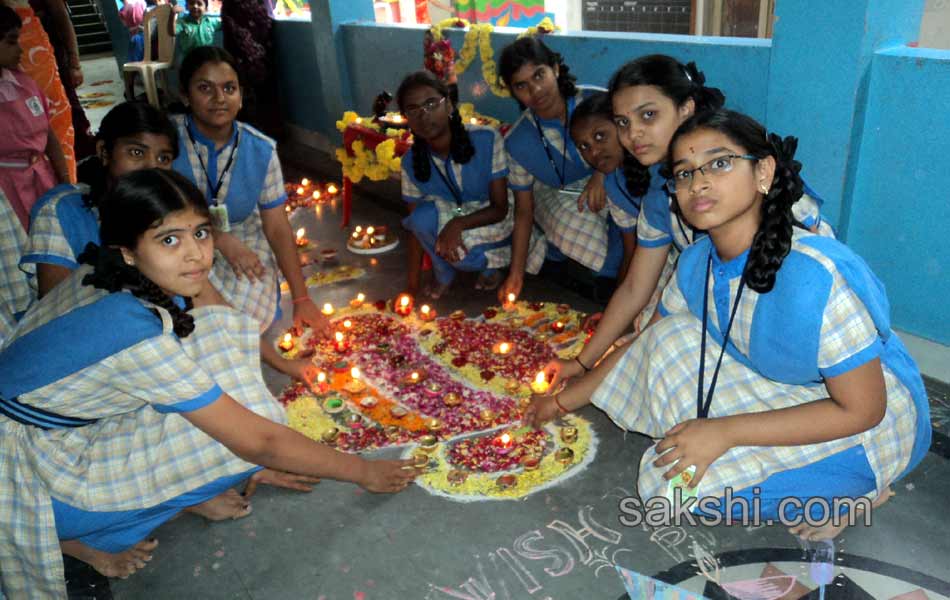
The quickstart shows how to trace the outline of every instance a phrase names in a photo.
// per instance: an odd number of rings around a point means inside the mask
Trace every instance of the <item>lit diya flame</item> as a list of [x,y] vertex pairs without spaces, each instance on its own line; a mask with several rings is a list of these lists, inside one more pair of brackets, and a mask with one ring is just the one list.
[[305,228],[299,228],[296,232],[296,245],[301,246],[307,245],[308,241],[305,236]]
[[514,441],[512,437],[509,433],[506,432],[492,440],[492,446],[497,455],[506,455],[511,451],[514,445]]
[[361,117],[357,117],[355,120],[355,123],[360,124],[362,123],[362,119]]
[[420,309],[420,317],[424,320],[428,320],[432,318],[432,312],[431,308],[427,305],[423,305]]
[[359,380],[360,376],[360,371],[358,367],[355,366],[351,368],[350,373],[351,377],[355,380]]
[[305,187],[308,187],[310,184],[310,180],[307,178],[303,178],[301,181],[301,185]]
[[397,114],[392,117],[392,121],[395,123],[401,123],[403,122],[403,118],[402,116]]
[[353,325],[351,320],[349,319],[345,319],[342,323],[344,329],[348,329],[352,328]]
[[412,371],[409,376],[409,380],[413,383],[418,383],[420,379],[420,373],[416,371]]
[[507,295],[507,299],[508,303],[514,303],[516,299],[516,295],[514,293],[510,293]]
[[550,386],[546,379],[546,375],[544,371],[539,371],[536,375],[535,379],[531,384],[532,391],[538,394],[543,394],[548,390]]
[[304,195],[305,193],[305,188],[303,187],[298,187],[296,191],[297,195],[300,196]]
[[478,121],[477,118],[473,117],[471,117],[469,121],[470,121],[470,124],[475,125],[479,122]]
[[499,345],[498,350],[500,354],[507,354],[510,350],[511,348],[509,343],[505,342],[501,342]]
[[346,348],[346,344],[343,332],[338,331],[334,333],[335,341],[335,349],[339,352],[343,352]]
[[396,301],[395,312],[403,317],[407,316],[411,313],[412,307],[412,301],[411,297],[407,294],[401,294]]
[[286,333],[281,340],[278,345],[280,349],[286,352],[292,350],[294,346],[294,342],[291,333]]
[[322,385],[326,384],[327,380],[327,375],[324,371],[320,371],[317,376],[316,380],[318,384]]
[[375,229],[373,226],[369,226],[366,230],[366,234],[369,236],[373,236]]
[[336,194],[338,190],[338,189],[334,184],[330,184],[327,188],[327,192],[332,195]]
[[311,196],[313,200],[319,200],[321,196],[321,192],[319,190],[315,190],[312,194]]
[[325,303],[321,311],[323,315],[329,316],[333,314],[334,312],[334,308],[331,303]]
[[551,324],[551,330],[555,333],[560,333],[564,331],[566,325],[562,321],[558,320]]

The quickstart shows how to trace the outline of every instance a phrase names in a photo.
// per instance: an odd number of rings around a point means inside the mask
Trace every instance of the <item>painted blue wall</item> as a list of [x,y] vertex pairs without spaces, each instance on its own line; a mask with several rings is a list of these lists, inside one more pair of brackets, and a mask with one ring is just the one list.
[[[729,105],[761,119],[765,117],[770,41],[742,38],[712,38],[666,35],[585,32],[581,34],[560,34],[545,39],[551,48],[561,53],[580,83],[605,86],[613,72],[628,60],[650,53],[666,53],[685,61],[696,61],[707,77],[707,83],[721,88],[727,96]],[[425,28],[420,26],[390,26],[371,23],[353,23],[342,26],[344,51],[349,71],[355,108],[362,113],[368,113],[377,94],[384,89],[394,92],[403,76],[423,66],[422,40]],[[514,99],[495,97],[484,83],[481,73],[481,60],[478,56],[459,79],[460,99],[464,102],[474,102],[478,111],[509,121],[516,119],[520,112]],[[501,28],[491,36],[496,58],[503,46],[514,40],[520,31]],[[464,32],[450,30],[449,37],[457,53],[464,45]]]
[[304,21],[275,21],[273,37],[276,56],[275,60],[278,71],[281,105],[286,121],[310,131],[322,131],[332,124],[339,116],[329,115],[322,91],[322,78],[316,58],[316,48],[311,23]]
[[865,259],[886,285],[895,324],[910,332],[950,346],[950,247],[943,227],[950,222],[950,204],[948,162],[950,155],[950,117],[946,108],[950,92],[950,51],[901,48],[880,51],[875,55],[871,71],[864,135],[861,140],[847,243]]

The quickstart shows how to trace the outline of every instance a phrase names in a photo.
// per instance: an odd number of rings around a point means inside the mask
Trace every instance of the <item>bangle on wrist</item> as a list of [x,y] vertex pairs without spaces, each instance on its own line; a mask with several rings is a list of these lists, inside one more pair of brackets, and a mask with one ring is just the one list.
[[308,296],[304,296],[302,297],[296,298],[292,300],[292,304],[297,304],[307,300],[311,300],[312,299]]
[[562,414],[566,414],[571,412],[567,409],[560,403],[559,398],[559,394],[555,394],[554,399],[554,401],[558,409]]
[[586,372],[590,372],[590,369],[581,362],[579,356],[574,358],[574,360],[578,365],[582,367],[586,374]]

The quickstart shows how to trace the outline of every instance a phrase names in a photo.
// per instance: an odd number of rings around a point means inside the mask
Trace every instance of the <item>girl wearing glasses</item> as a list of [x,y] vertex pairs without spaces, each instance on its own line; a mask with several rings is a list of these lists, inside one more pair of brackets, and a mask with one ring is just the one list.
[[499,268],[509,265],[513,218],[508,201],[506,178],[508,170],[501,136],[493,128],[474,125],[464,125],[450,98],[447,86],[426,70],[406,76],[397,92],[397,101],[414,135],[413,147],[402,157],[402,195],[412,213],[402,222],[413,234],[409,244],[408,293],[418,293],[423,248],[431,258],[435,280],[426,293],[436,300],[447,291],[458,271],[480,272],[475,289],[496,289],[501,279]]
[[[649,328],[623,352],[612,353],[596,370],[607,375],[596,389],[572,390],[554,402],[571,411],[589,400],[604,410],[619,426],[661,439],[641,460],[638,485],[642,499],[679,493],[709,500],[699,511],[721,514],[724,491],[731,488],[733,498],[759,499],[763,519],[797,519],[808,500],[821,499],[807,507],[816,522],[839,514],[834,499],[863,497],[882,503],[890,494],[888,486],[917,466],[929,447],[931,430],[927,399],[919,371],[890,325],[884,288],[862,259],[833,238],[817,235],[802,226],[791,210],[803,191],[794,137],[782,140],[745,115],[725,110],[695,116],[683,124],[673,137],[667,164],[675,184],[677,205],[686,219],[709,234],[684,250]],[[809,540],[835,536],[841,529],[840,523],[799,525],[791,531]]]
[[[595,316],[597,327],[589,343],[578,357],[570,361],[554,360],[546,368],[552,381],[583,375],[632,324],[638,332],[648,321],[681,251],[705,233],[692,227],[675,208],[664,177],[659,172],[675,129],[694,114],[721,108],[725,99],[721,90],[705,86],[705,76],[694,63],[684,64],[667,55],[649,55],[627,63],[613,75],[609,84],[614,120],[620,141],[627,152],[623,164],[628,193],[641,202],[637,226],[637,246],[623,281],[611,298],[602,316]],[[797,219],[808,227],[820,227],[822,234],[833,235],[831,228],[821,222],[818,202],[806,193],[793,209]]]
[[219,257],[209,279],[229,303],[258,320],[263,331],[280,317],[278,270],[286,277],[292,296],[294,322],[298,326],[306,322],[319,334],[326,332],[329,322],[319,311],[309,296],[299,261],[292,231],[284,208],[286,194],[275,142],[236,118],[243,104],[241,83],[236,60],[226,51],[218,47],[207,46],[194,49],[183,60],[180,72],[181,94],[190,111],[188,115],[172,117],[179,134],[179,154],[173,164],[174,169],[188,178],[203,192],[210,208],[215,229],[214,243]]
[[[525,272],[536,273],[545,257],[530,252],[529,242],[534,222],[538,223],[548,242],[547,256],[554,264],[563,264],[568,257],[589,269],[595,277],[595,298],[606,299],[613,289],[623,255],[620,232],[601,209],[604,205],[603,175],[592,170],[582,157],[568,134],[573,113],[582,95],[562,58],[536,37],[524,37],[503,48],[498,62],[500,75],[512,95],[525,110],[506,135],[505,145],[509,158],[509,184],[515,196],[515,221],[510,272],[499,292],[499,297],[504,303],[509,293],[520,294]],[[587,196],[595,197],[593,204],[599,212],[585,210]]]

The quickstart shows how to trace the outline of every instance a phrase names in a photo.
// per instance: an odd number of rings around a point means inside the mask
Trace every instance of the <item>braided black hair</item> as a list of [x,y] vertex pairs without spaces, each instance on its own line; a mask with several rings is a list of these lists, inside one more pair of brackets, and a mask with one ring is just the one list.
[[[177,130],[164,112],[146,102],[136,101],[128,101],[117,105],[110,110],[103,119],[96,136],[97,142],[103,142],[103,149],[111,159],[117,139],[147,133],[167,137],[173,152],[173,157],[177,158],[179,150]],[[111,185],[107,168],[103,165],[99,157],[91,157],[79,165],[78,180],[90,186],[90,191],[84,198],[84,203],[90,207],[96,206],[101,198],[105,195]]]
[[[720,109],[724,105],[725,97],[719,89],[705,86],[705,77],[693,61],[685,65],[670,56],[658,54],[638,58],[623,65],[611,78],[609,85],[609,92],[612,98],[617,91],[631,86],[646,85],[656,87],[679,107],[692,98],[695,105],[695,113]],[[630,153],[625,153],[624,172],[629,193],[634,197],[641,197],[647,193],[651,178],[648,168],[640,163]]]
[[[515,73],[523,66],[527,64],[546,65],[558,71],[557,84],[561,97],[566,99],[577,95],[576,78],[570,71],[561,54],[553,51],[538,37],[528,36],[516,40],[503,48],[498,61],[498,71],[502,80],[511,92],[511,80]],[[524,104],[518,101],[519,106],[522,110],[526,108]]]
[[[475,149],[456,106],[448,119],[451,135],[450,154],[454,162],[461,164],[467,164],[475,154]],[[405,77],[398,88],[396,96],[398,106],[401,112],[405,112],[405,96],[411,91],[419,87],[429,87],[445,98],[451,100],[451,90],[446,84],[428,71],[417,71]],[[426,141],[417,135],[413,140],[412,153],[413,174],[419,182],[428,182],[431,176],[431,169],[430,150]]]
[[135,248],[144,232],[153,227],[170,213],[189,208],[205,215],[210,214],[202,193],[185,177],[175,172],[158,169],[149,169],[129,173],[119,178],[115,185],[100,203],[100,229],[101,247],[90,243],[79,257],[81,263],[93,265],[93,271],[83,278],[83,283],[113,293],[124,289],[143,300],[168,311],[172,318],[174,333],[180,337],[187,337],[194,329],[194,318],[187,312],[191,307],[190,299],[186,299],[186,308],[182,309],[156,284],[145,276],[135,267],[126,264],[119,248]]
[[[800,176],[801,164],[793,158],[797,147],[797,138],[790,136],[783,139],[775,134],[768,134],[762,125],[747,115],[728,110],[721,109],[713,112],[700,113],[692,117],[680,126],[671,140],[671,148],[678,138],[697,129],[704,129],[716,131],[724,135],[748,154],[760,159],[770,156],[774,157],[776,166],[772,183],[762,202],[762,219],[753,240],[743,275],[746,285],[757,293],[767,293],[773,289],[777,272],[790,251],[794,226],[804,227],[792,215],[792,205],[802,197],[804,185]],[[672,155],[667,160],[666,170],[669,174],[672,170]]]
[[15,29],[21,29],[23,24],[21,19],[14,9],[1,2],[0,3],[0,37],[4,37],[11,31]]

